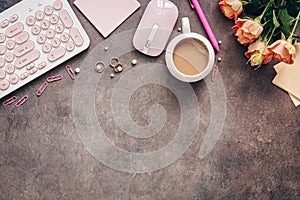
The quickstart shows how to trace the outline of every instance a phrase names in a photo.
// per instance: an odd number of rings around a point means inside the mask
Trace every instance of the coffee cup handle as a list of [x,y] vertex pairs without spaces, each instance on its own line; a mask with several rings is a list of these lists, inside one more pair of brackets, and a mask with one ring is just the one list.
[[191,33],[190,25],[189,18],[187,17],[183,17],[182,20],[182,30],[184,34],[187,33]]

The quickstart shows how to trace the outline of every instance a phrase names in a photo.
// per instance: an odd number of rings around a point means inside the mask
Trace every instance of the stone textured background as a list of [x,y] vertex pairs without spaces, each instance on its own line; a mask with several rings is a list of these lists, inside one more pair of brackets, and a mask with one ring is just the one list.
[[[104,199],[175,199],[279,199],[300,199],[300,110],[294,106],[286,93],[271,84],[275,74],[271,64],[255,71],[245,64],[247,60],[242,53],[247,49],[238,44],[231,31],[232,21],[226,19],[220,11],[216,0],[200,2],[217,38],[222,41],[221,50],[217,56],[223,58],[220,64],[220,72],[223,78],[227,97],[227,113],[225,125],[221,137],[211,153],[204,160],[198,157],[202,140],[200,131],[193,143],[185,154],[172,165],[151,173],[137,174],[124,173],[108,168],[89,154],[76,132],[72,114],[72,95],[74,82],[66,76],[64,66],[69,63],[74,67],[86,67],[80,65],[84,58],[104,39],[71,2],[73,8],[87,32],[91,40],[89,49],[20,89],[12,94],[20,96],[28,94],[30,98],[27,103],[19,108],[12,106],[5,108],[0,106],[0,200],[15,199],[81,199],[85,200]],[[130,107],[133,119],[143,125],[147,124],[147,110],[155,101],[165,106],[174,122],[178,122],[180,114],[175,97],[171,92],[159,86],[140,88],[134,95]],[[140,146],[131,147],[133,140],[114,126],[109,119],[105,120],[107,110],[98,110],[98,116],[103,118],[102,124],[106,129],[109,138],[121,148],[131,151],[141,151],[161,148],[174,136],[172,124],[161,133],[148,141],[143,141]],[[196,14],[185,0],[172,0],[179,7],[179,16],[175,30],[181,25],[181,17],[187,16],[190,18],[192,31],[206,35]],[[192,84],[199,99],[199,103],[203,114],[201,131],[205,131],[209,122],[210,106],[207,89],[204,82]],[[113,34],[136,28],[146,6],[149,1],[140,0],[141,8],[120,26]],[[157,58],[149,58],[132,51],[121,58],[126,66],[130,66],[131,59],[136,58],[139,64],[153,62],[164,63],[164,54]],[[62,73],[67,78],[50,86],[40,98],[35,96],[35,91],[44,81],[47,76]],[[107,71],[107,78],[99,86],[98,91],[109,93],[113,81]],[[18,1],[0,1],[1,12]],[[148,97],[150,92],[154,98]],[[95,102],[99,105],[104,102]]]

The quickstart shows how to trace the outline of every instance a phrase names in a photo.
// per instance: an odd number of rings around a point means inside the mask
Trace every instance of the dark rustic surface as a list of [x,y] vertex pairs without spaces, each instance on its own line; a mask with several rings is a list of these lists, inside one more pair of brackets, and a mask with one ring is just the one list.
[[[225,87],[227,111],[226,119],[222,134],[212,152],[201,160],[198,155],[202,141],[201,132],[206,130],[210,114],[208,92],[203,81],[192,85],[198,97],[203,117],[200,121],[203,125],[189,149],[173,164],[154,172],[136,174],[117,171],[104,165],[90,154],[82,143],[75,127],[72,111],[72,96],[74,81],[67,78],[47,88],[46,93],[39,98],[34,95],[35,91],[48,75],[61,74],[66,75],[64,68],[65,64],[70,64],[74,67],[85,67],[80,64],[96,46],[105,40],[70,1],[73,8],[87,32],[91,40],[89,49],[15,92],[12,94],[20,96],[28,93],[30,100],[19,109],[12,106],[5,108],[0,106],[0,199],[82,199],[86,200],[103,199],[214,199],[300,199],[300,108],[295,108],[287,94],[270,83],[275,75],[271,64],[257,71],[250,69],[243,54],[246,49],[238,44],[231,31],[232,21],[226,19],[218,9],[217,0],[212,1],[200,1],[217,38],[222,40],[221,50],[217,56],[221,57],[220,70]],[[180,111],[175,97],[171,92],[157,85],[149,85],[138,90],[132,97],[130,106],[132,117],[137,123],[144,125],[148,123],[147,112],[153,103],[158,102],[164,106],[171,116],[167,122],[168,127],[149,141],[143,141],[132,147],[135,140],[123,133],[111,121],[108,108],[101,107],[102,101],[97,101],[97,114],[101,119],[108,138],[121,148],[131,151],[141,152],[161,148],[174,137],[172,122],[178,122]],[[174,0],[179,9],[180,14],[175,29],[180,28],[180,17],[189,16],[192,26],[192,31],[206,35],[194,11],[189,8],[188,1]],[[116,30],[111,36],[136,28],[148,1],[140,0],[141,8]],[[164,63],[164,55],[154,59],[143,56],[135,52],[131,52],[121,57],[125,64],[130,67],[131,59],[136,58],[140,64],[152,62]],[[118,78],[110,80],[109,71],[97,90],[110,95],[111,84],[118,81]],[[13,5],[16,1],[0,1],[1,11]],[[121,45],[123,41],[115,41]]]

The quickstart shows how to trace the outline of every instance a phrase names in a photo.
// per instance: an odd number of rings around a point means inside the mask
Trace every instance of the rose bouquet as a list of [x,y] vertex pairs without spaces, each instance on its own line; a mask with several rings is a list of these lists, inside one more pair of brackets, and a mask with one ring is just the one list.
[[263,64],[269,63],[273,58],[278,61],[282,61],[288,64],[294,63],[294,58],[296,51],[293,43],[299,36],[295,34],[296,29],[300,16],[300,0],[220,0],[219,5],[221,10],[227,18],[235,20],[235,24],[232,28],[237,39],[240,44],[248,46],[248,51],[244,54],[249,60],[251,66],[259,67]]

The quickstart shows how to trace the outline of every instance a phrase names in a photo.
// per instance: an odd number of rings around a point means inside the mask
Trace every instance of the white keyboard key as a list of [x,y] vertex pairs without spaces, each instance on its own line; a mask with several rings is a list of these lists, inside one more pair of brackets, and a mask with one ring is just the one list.
[[49,20],[51,24],[54,24],[58,23],[59,19],[57,15],[53,14],[52,14],[49,19]]
[[6,72],[4,70],[0,69],[0,79],[4,79],[6,76]]
[[18,20],[18,18],[19,18],[17,14],[13,14],[15,15],[10,16],[9,21],[12,23]]
[[56,33],[55,32],[53,29],[49,28],[46,32],[46,36],[51,39],[52,38],[54,37]]
[[33,68],[30,70],[29,69],[29,74],[32,75],[38,71],[39,70],[35,67]]
[[57,0],[53,2],[53,6],[55,10],[60,10],[62,7],[62,2],[58,0]]
[[43,44],[42,50],[44,51],[42,52],[49,53],[50,52],[52,48],[51,44],[47,43]]
[[9,21],[6,19],[4,20],[0,23],[0,27],[3,28],[7,27],[9,25]]
[[30,70],[36,66],[34,65],[36,64],[32,63],[26,66],[27,71],[28,70]]
[[8,89],[10,84],[9,81],[8,81],[5,79],[4,79],[0,81],[0,90],[4,90]]
[[57,24],[55,27],[55,31],[58,33],[62,33],[64,30],[64,26],[61,24]]
[[37,35],[41,32],[41,27],[35,24],[36,25],[33,25],[31,30],[32,34]]
[[18,46],[15,50],[14,48],[14,53],[16,57],[20,57],[34,49],[35,45],[33,41],[30,40],[28,41],[20,46]]
[[29,34],[28,33],[23,31],[24,32],[22,32],[15,37],[15,42],[20,45],[21,44],[25,42],[29,39]]
[[44,18],[44,14],[45,15],[43,11],[39,10],[35,13],[35,18],[39,21],[40,21]]
[[10,63],[11,62],[14,60],[14,54],[10,52],[7,52],[4,57],[6,61]]
[[44,44],[46,41],[47,40],[46,35],[42,34],[39,34],[37,37],[37,42],[40,44]]
[[31,26],[35,24],[36,20],[34,16],[28,16],[26,19],[26,21],[27,25]]
[[14,73],[15,69],[15,66],[11,64],[8,64],[6,67],[6,71],[9,75],[10,74]]
[[48,29],[50,26],[50,22],[48,20],[44,19],[43,19],[40,24],[41,28],[44,30]]
[[73,23],[73,21],[69,14],[66,10],[64,10],[64,9],[60,11],[59,14],[60,19],[64,25],[64,26],[68,28],[72,27]]
[[1,33],[0,34],[0,43],[3,43],[6,39],[6,38],[5,34]]
[[5,33],[8,38],[14,37],[16,35],[22,32],[24,28],[24,25],[21,23],[19,22],[7,28]]
[[24,55],[24,56],[17,59],[16,58],[15,65],[17,69],[18,69],[22,68],[27,65],[33,62],[39,58],[40,56],[40,52],[36,49],[32,51]]
[[0,45],[0,55],[4,55],[5,54],[7,49],[6,46],[2,45]]
[[69,34],[68,34],[64,32],[64,34],[63,32],[60,36],[60,40],[63,42],[67,42],[68,41],[70,37]]
[[80,33],[77,28],[73,27],[70,29],[70,35],[74,42],[75,42],[76,46],[80,46],[82,45],[84,41]]
[[47,15],[51,15],[53,12],[53,7],[49,5],[47,5],[44,9],[44,13]]
[[60,41],[59,39],[55,37],[56,38],[53,38],[52,42],[51,40],[51,45],[55,48],[59,46],[61,42]]
[[53,51],[48,54],[48,60],[52,62],[53,62],[64,56],[66,52],[66,49],[62,47],[58,47],[58,48],[53,50]]
[[15,48],[16,43],[15,42],[14,40],[8,40],[6,43],[6,45],[7,49],[12,50],[14,48]]
[[9,82],[12,84],[17,84],[19,80],[19,76],[16,74],[11,74],[9,78]]
[[22,80],[26,79],[29,75],[26,71],[24,74],[23,72],[20,76],[21,81]]
[[66,46],[65,46],[67,51],[73,51],[75,47],[75,45],[72,41],[68,41],[66,44]]
[[38,69],[42,69],[46,67],[47,65],[47,63],[45,62],[41,62],[43,63],[38,64],[37,68],[38,66]]

